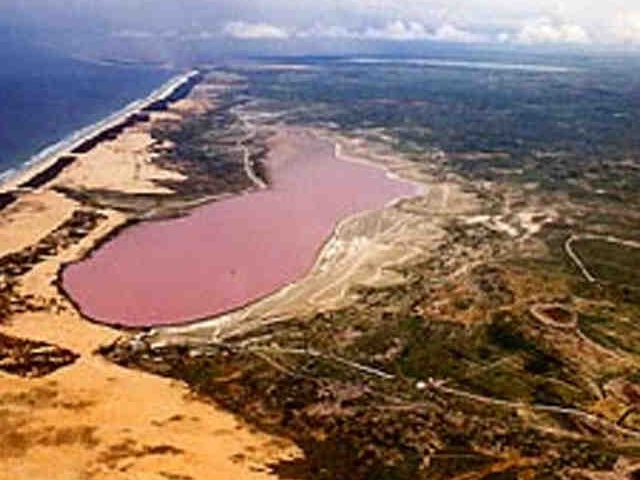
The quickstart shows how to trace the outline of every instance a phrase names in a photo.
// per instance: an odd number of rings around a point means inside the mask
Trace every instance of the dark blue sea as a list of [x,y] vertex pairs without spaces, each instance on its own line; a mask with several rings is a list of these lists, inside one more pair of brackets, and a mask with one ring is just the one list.
[[177,73],[157,68],[109,66],[70,58],[44,47],[29,45],[8,39],[0,52],[0,176],[12,169],[18,168],[43,149],[64,139],[78,130],[96,122],[139,98],[145,97]]

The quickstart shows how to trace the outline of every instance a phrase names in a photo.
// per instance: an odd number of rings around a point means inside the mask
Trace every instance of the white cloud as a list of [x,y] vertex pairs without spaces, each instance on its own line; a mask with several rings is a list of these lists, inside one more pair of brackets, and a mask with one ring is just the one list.
[[367,28],[361,36],[367,39],[377,39],[401,41],[427,39],[429,35],[422,24],[415,22],[405,22],[398,20],[388,23],[380,28],[375,28],[371,27]]
[[511,39],[511,35],[505,32],[503,32],[498,35],[496,39],[499,43],[508,43]]
[[265,23],[248,23],[240,21],[228,22],[223,29],[223,34],[238,39],[286,39],[290,37],[287,31],[279,27]]
[[303,38],[318,38],[376,40],[405,41],[417,41],[422,40],[473,43],[488,41],[489,37],[465,31],[450,24],[444,24],[434,29],[429,29],[420,22],[395,20],[380,27],[368,27],[363,30],[354,30],[339,26],[322,27],[317,25],[310,29],[297,32],[295,36]]
[[[284,39],[289,38],[382,39],[398,41],[415,40],[434,40],[464,42],[489,41],[518,44],[616,44],[624,46],[640,43],[640,0],[455,0],[294,0],[81,0],[0,0],[0,19],[41,30],[44,24],[53,31],[60,27],[88,32],[93,29],[99,37],[106,28],[112,28],[116,37],[136,39],[158,37],[167,38],[160,32],[178,29],[177,39],[186,36],[197,37],[201,31],[209,31],[215,38],[226,37],[257,39],[268,38]],[[149,7],[153,3],[153,25],[149,24]]]
[[250,40],[273,39],[346,39],[366,41],[424,41],[462,43],[487,43],[537,45],[554,45],[569,44],[580,45],[602,43],[640,43],[640,11],[634,13],[620,14],[604,28],[594,29],[593,25],[588,29],[579,24],[549,17],[541,17],[529,20],[523,19],[506,22],[498,28],[488,29],[479,24],[465,22],[463,18],[454,19],[444,11],[429,21],[395,19],[386,23],[370,23],[354,27],[347,24],[316,24],[308,28],[285,27],[270,23],[258,22],[233,21],[222,24],[218,29],[185,31],[167,30],[163,32],[150,32],[142,29],[117,31],[112,35],[123,38],[140,39],[155,37],[174,38],[184,41],[205,41],[227,37]]
[[590,36],[585,29],[580,26],[566,23],[556,24],[547,19],[541,19],[525,24],[520,30],[512,39],[516,43],[531,45],[538,44],[586,44],[591,42]]
[[339,39],[358,38],[360,35],[356,32],[341,26],[330,26],[326,27],[324,26],[316,25],[309,29],[296,32],[296,37],[303,38],[322,38]]
[[120,38],[138,39],[151,38],[157,36],[153,33],[148,31],[140,30],[122,30],[112,33],[112,36]]
[[466,31],[449,24],[444,24],[436,30],[435,34],[432,37],[433,40],[463,43],[480,43],[489,41],[489,37],[485,35],[482,35]]
[[615,41],[625,43],[640,43],[640,11],[635,12],[630,12],[618,14],[615,18],[610,29],[611,38]]
[[179,35],[179,40],[187,42],[190,41],[204,41],[209,40],[220,37],[220,35],[212,32],[203,30],[198,32],[190,33],[186,33]]

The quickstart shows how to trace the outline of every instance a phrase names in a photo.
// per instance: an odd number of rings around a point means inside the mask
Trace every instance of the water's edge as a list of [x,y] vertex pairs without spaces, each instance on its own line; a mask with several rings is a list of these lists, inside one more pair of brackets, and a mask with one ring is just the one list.
[[98,136],[106,130],[118,124],[130,115],[140,112],[156,102],[164,100],[172,95],[194,76],[200,73],[196,70],[175,76],[154,90],[146,97],[135,100],[121,109],[116,111],[99,121],[77,130],[61,140],[50,145],[31,157],[19,167],[10,169],[0,172],[0,190],[6,189],[9,184],[17,183],[22,178],[35,174],[44,169],[59,155],[69,152],[89,140]]

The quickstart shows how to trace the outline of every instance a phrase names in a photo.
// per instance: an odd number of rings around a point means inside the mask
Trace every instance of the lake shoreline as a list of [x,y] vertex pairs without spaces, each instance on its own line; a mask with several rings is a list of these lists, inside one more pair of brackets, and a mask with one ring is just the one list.
[[[343,222],[349,218],[369,211],[388,207],[403,199],[420,194],[420,184],[396,177],[389,170],[379,165],[373,165],[363,161],[356,162],[337,154],[336,144],[327,139],[301,129],[286,128],[277,133],[271,143],[275,151],[270,152],[271,162],[269,167],[279,170],[285,163],[287,168],[300,168],[287,162],[306,162],[298,158],[305,149],[307,155],[314,155],[314,151],[319,149],[323,151],[316,160],[320,162],[333,162],[331,165],[313,168],[318,168],[335,181],[342,176],[351,174],[355,189],[350,196],[350,187],[342,191],[344,203],[365,202],[361,207],[346,207],[334,200],[336,211],[345,211],[335,217],[326,218],[312,241],[305,241],[307,248],[301,245],[291,246],[295,259],[301,250],[308,253],[308,261],[304,261],[304,268],[292,267],[295,272],[289,275],[281,274],[281,279],[270,286],[263,286],[251,294],[236,294],[235,299],[224,307],[219,306],[206,308],[199,314],[184,314],[179,318],[169,319],[165,313],[159,319],[130,322],[117,315],[118,321],[114,321],[83,307],[83,301],[76,298],[73,302],[85,318],[93,322],[114,325],[119,328],[144,328],[193,324],[216,316],[225,315],[248,307],[283,290],[301,280],[312,271],[324,247],[331,239],[336,229]],[[69,289],[69,282],[64,282],[64,277],[71,272],[71,279],[81,269],[95,261],[120,242],[128,242],[131,236],[135,236],[137,231],[143,231],[142,235],[155,235],[144,232],[148,230],[163,230],[161,237],[174,234],[173,228],[180,229],[178,223],[193,226],[194,218],[208,215],[207,223],[220,221],[216,218],[221,215],[225,216],[225,233],[210,242],[218,247],[210,252],[203,251],[198,257],[198,263],[209,263],[209,258],[233,256],[235,251],[232,245],[225,243],[227,235],[241,239],[255,235],[264,240],[277,223],[278,209],[286,209],[287,202],[277,202],[259,215],[254,211],[275,195],[280,195],[280,186],[277,180],[270,190],[253,192],[247,195],[233,196],[226,200],[202,206],[190,211],[187,216],[172,220],[161,220],[138,223],[131,228],[119,230],[118,235],[111,235],[108,242],[102,242],[81,260],[72,265],[66,265],[59,277],[61,289],[67,297],[74,298],[74,291],[97,291],[97,288],[88,287],[89,280],[72,282]],[[263,277],[272,267],[250,268],[243,270],[243,261],[229,263],[228,268],[233,276],[224,279],[216,275],[222,275],[216,262],[224,261],[218,258],[210,267],[207,283],[214,283],[211,277],[218,278],[218,293],[232,283],[238,291],[244,291],[256,281],[256,277]],[[156,272],[154,280],[148,279],[137,283],[133,281],[124,288],[125,292],[141,289],[138,296],[131,297],[131,304],[123,308],[123,315],[133,311],[141,298],[145,298],[154,305],[158,296],[164,302],[173,295],[183,298],[191,290],[186,286],[195,281],[192,275],[185,275],[178,283],[183,293],[177,296],[177,289],[168,287],[167,291],[160,294],[156,288],[146,289],[142,285],[158,283],[158,276],[162,276],[161,272]],[[326,196],[313,190],[314,186],[309,184],[301,190],[298,184],[308,182],[313,178],[313,185],[320,183],[321,175],[317,172],[309,177],[302,173],[294,178],[286,174],[285,188],[299,190],[298,199],[291,202],[298,205],[305,202],[305,198],[311,195],[318,201]],[[128,279],[136,276],[138,272],[157,267],[163,259],[172,258],[173,254],[166,250],[156,252],[155,260],[149,260],[145,267],[137,266],[129,275],[122,272],[127,269],[127,262],[112,258],[101,265],[111,271],[110,265],[118,265],[119,288],[123,288],[121,284],[123,278]],[[317,213],[311,208],[303,213],[292,210],[293,219],[280,219],[286,221],[293,221],[293,225],[283,226],[277,231],[286,231],[299,236],[318,220],[313,216]],[[278,256],[277,268],[282,269],[283,258],[287,258],[287,248],[278,254],[269,250],[269,245],[278,245],[289,238],[285,235],[277,233],[278,241],[266,242],[267,246],[257,243],[253,248],[266,248],[265,254]],[[379,192],[371,193],[378,188],[389,189],[389,194],[380,202],[366,203],[364,196],[383,195]],[[357,183],[362,181],[380,183],[367,194],[368,187],[361,186],[365,190],[358,190]],[[102,290],[109,283],[109,276],[105,273],[95,278]],[[243,215],[227,214],[227,209],[240,208],[239,204],[246,205],[246,211]],[[149,241],[139,239],[134,241],[135,245],[145,244],[151,246],[159,240],[152,241],[150,236]],[[189,238],[198,238],[202,235],[210,235],[212,232],[201,232],[197,235],[187,234]],[[258,223],[255,231],[243,222]],[[234,231],[233,225],[237,224],[236,218],[242,218],[242,225],[236,225],[238,231]],[[154,311],[165,311],[166,305],[157,305]],[[175,267],[168,269],[175,273],[180,270],[178,262]],[[252,248],[249,247],[241,258],[251,254]],[[238,275],[244,275],[242,283],[234,279]],[[221,255],[219,251],[225,248],[229,249],[226,255]],[[269,215],[273,217],[270,222],[263,219]],[[134,263],[139,261],[140,254],[137,254]],[[198,288],[198,282],[194,282],[192,288]],[[250,222],[247,219],[247,215],[254,219]],[[260,262],[261,258],[257,257],[254,262]],[[185,234],[184,230],[179,236],[183,238]],[[209,304],[213,300],[207,299],[205,303]],[[301,191],[310,187],[312,191]],[[358,200],[358,196],[363,196],[363,200]],[[195,303],[198,297],[193,294]],[[330,186],[335,190],[335,183]],[[124,302],[120,297],[119,304]],[[297,147],[305,147],[302,151]],[[201,295],[207,295],[202,290]],[[169,243],[168,250],[173,244]],[[111,305],[115,302],[106,302]]]

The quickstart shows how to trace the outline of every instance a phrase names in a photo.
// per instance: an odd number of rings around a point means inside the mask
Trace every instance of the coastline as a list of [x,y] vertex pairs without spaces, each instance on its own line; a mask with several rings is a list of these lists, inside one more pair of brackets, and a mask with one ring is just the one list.
[[72,152],[87,142],[98,138],[110,130],[115,128],[135,115],[140,115],[153,105],[167,100],[194,77],[200,74],[197,69],[174,77],[150,93],[147,97],[133,101],[126,106],[94,124],[89,125],[73,133],[67,137],[47,147],[35,155],[18,169],[10,169],[0,175],[0,193],[7,193],[21,189],[21,185],[28,182],[36,176],[53,167],[61,157],[76,155]]

